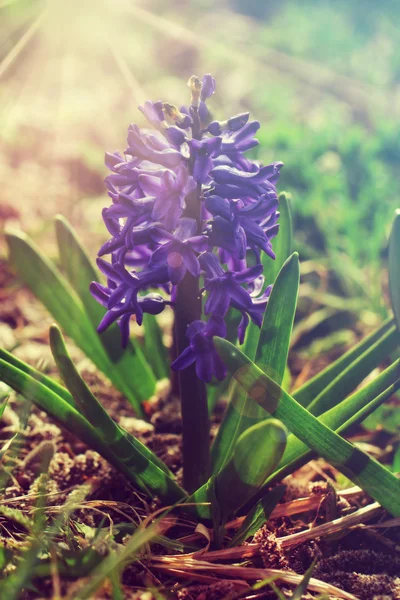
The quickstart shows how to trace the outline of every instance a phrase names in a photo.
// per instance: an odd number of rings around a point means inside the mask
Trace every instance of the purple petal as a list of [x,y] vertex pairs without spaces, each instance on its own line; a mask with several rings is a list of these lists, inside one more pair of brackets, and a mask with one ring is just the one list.
[[214,369],[213,370],[214,362],[213,357],[211,352],[206,352],[197,357],[196,364],[196,373],[199,378],[200,379],[206,382],[210,382],[212,378]]
[[131,316],[129,313],[122,316],[118,323],[120,329],[121,335],[121,344],[122,348],[126,348],[128,346],[130,334],[130,327],[129,329],[130,317]]
[[204,101],[212,95],[215,91],[216,86],[215,79],[210,75],[212,74],[205,74],[202,81],[201,96],[201,100]]
[[206,251],[208,248],[208,237],[205,235],[202,235],[198,236],[194,236],[187,240],[188,245],[195,251],[200,253]]
[[206,331],[207,336],[217,336],[225,338],[227,334],[226,326],[225,322],[223,318],[217,317],[212,316],[209,320],[207,324]]
[[259,264],[244,270],[242,272],[234,274],[234,278],[236,282],[241,283],[246,283],[252,281],[257,277],[263,272],[263,265]]
[[187,217],[182,217],[179,221],[177,229],[175,233],[175,237],[177,240],[184,241],[194,236],[197,230],[197,223],[195,219]]
[[201,269],[200,268],[200,264],[198,259],[190,247],[184,246],[182,248],[182,255],[185,266],[188,271],[196,278],[200,276]]
[[189,345],[171,365],[171,369],[175,371],[179,371],[186,368],[195,362],[196,357]]
[[173,285],[178,285],[185,275],[187,270],[183,260],[182,256],[177,253],[171,253],[168,257],[168,271],[170,280]]
[[186,332],[186,336],[189,340],[190,339],[196,335],[204,332],[206,328],[206,324],[204,321],[198,320],[194,320],[188,327]]
[[245,308],[252,308],[252,301],[250,296],[246,290],[239,285],[238,285],[233,282],[229,286],[229,293],[232,299]]
[[111,309],[123,299],[127,291],[126,286],[125,284],[122,284],[116,288],[112,293],[109,298],[108,303],[108,309]]
[[206,315],[211,313],[215,313],[222,299],[223,291],[220,286],[217,285],[212,287],[214,288],[209,292],[209,296],[205,304],[204,308],[204,312]]
[[157,196],[162,189],[162,182],[161,178],[148,175],[141,174],[139,177],[139,182],[142,189],[144,193],[148,196]]
[[196,182],[203,184],[206,180],[209,174],[213,167],[213,161],[209,156],[205,155],[201,155],[196,158],[193,171],[193,177]]
[[107,307],[108,300],[110,293],[110,289],[97,282],[91,282],[90,287],[90,292],[96,301],[103,305],[103,306]]
[[100,333],[104,332],[107,328],[121,316],[125,313],[125,309],[122,309],[118,310],[108,310],[97,328],[97,332]]
[[108,278],[118,283],[120,283],[121,282],[121,278],[117,273],[115,269],[111,264],[100,258],[96,259],[96,263],[99,268],[104,275]]

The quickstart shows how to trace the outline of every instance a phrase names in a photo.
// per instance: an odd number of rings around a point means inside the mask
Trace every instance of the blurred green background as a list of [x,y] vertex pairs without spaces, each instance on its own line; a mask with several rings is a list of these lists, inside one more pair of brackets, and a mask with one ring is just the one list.
[[256,155],[261,161],[281,160],[285,163],[279,188],[291,194],[294,217],[296,248],[300,251],[303,275],[295,343],[312,353],[343,347],[387,315],[386,245],[391,219],[400,197],[400,55],[399,34],[400,5],[397,1],[294,0],[223,0],[217,3],[207,0],[141,1],[115,0],[0,0],[0,224],[19,225],[40,241],[42,247],[51,246],[52,217],[61,212],[77,227],[93,253],[106,236],[101,219],[101,208],[105,205],[103,152],[124,148],[127,124],[144,121],[135,107],[147,98],[181,104],[188,100],[187,78],[210,71],[217,79],[217,90],[209,105],[219,120],[248,109],[262,123]]

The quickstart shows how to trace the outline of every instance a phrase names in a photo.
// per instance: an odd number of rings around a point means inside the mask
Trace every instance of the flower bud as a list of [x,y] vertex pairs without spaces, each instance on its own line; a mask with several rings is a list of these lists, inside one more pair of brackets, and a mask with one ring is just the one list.
[[188,84],[187,84],[191,91],[191,102],[192,106],[197,107],[199,104],[200,96],[202,88],[202,83],[200,79],[196,76],[192,75],[189,80],[188,79]]

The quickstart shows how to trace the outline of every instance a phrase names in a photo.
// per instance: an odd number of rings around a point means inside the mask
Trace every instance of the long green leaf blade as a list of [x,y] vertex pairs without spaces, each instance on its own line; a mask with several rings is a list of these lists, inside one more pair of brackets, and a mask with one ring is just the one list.
[[6,362],[29,375],[44,385],[59,396],[69,404],[76,408],[74,400],[68,390],[53,379],[41,373],[26,363],[16,357],[12,354],[1,348],[0,349],[0,358]]
[[140,373],[136,373],[135,383],[128,384],[121,376],[107,354],[95,329],[89,319],[82,303],[67,281],[50,260],[46,258],[27,236],[22,233],[7,231],[6,236],[10,254],[10,259],[22,279],[42,302],[64,330],[96,365],[124,393],[134,406],[139,415],[143,414],[140,401],[148,398],[147,391],[142,389],[142,381]]
[[162,331],[154,315],[145,314],[143,315],[144,337],[144,347],[143,352],[148,362],[151,366],[158,380],[160,380],[169,376],[167,348],[164,345]]
[[[95,356],[95,346],[91,349],[91,343],[94,337],[93,330],[85,314],[82,304],[77,295],[51,261],[46,258],[29,238],[21,232],[16,232],[8,230],[5,235],[8,244],[11,262],[23,280],[32,290],[67,333],[82,349],[86,353],[90,356],[90,350]],[[105,367],[105,361],[100,359],[100,368]]]
[[4,382],[17,392],[53,417],[58,422],[80,438],[111,462],[115,464],[111,456],[107,451],[107,447],[103,443],[93,428],[79,412],[72,406],[64,400],[53,391],[31,376],[27,373],[8,363],[0,358],[0,380]]
[[[261,330],[255,356],[255,363],[281,384],[283,379],[286,365],[297,299],[299,280],[299,265],[298,256],[295,252],[284,264],[277,278],[271,293]],[[236,441],[243,431],[265,418],[265,411],[252,400],[240,386],[236,385],[232,391],[231,398],[212,449],[213,473],[218,472],[231,456]]]
[[148,490],[159,494],[170,501],[174,502],[184,497],[185,493],[175,482],[171,476],[166,472],[166,467],[155,454],[133,436],[127,436],[111,418],[89,389],[77,371],[68,354],[61,332],[55,325],[50,328],[50,341],[51,349],[61,375],[69,390],[83,414],[93,427],[104,442],[126,467],[133,471],[138,479]]
[[[76,233],[69,223],[61,216],[56,217],[56,235],[58,244],[60,263],[68,279],[81,301],[93,328],[96,329],[104,315],[105,310],[92,296],[89,290],[90,282],[99,280],[99,274],[89,258]],[[118,325],[114,324],[99,336],[112,364],[112,368],[126,384],[127,388],[135,388],[137,394],[143,399],[147,399],[154,393],[156,379],[138,344],[131,339],[125,351],[121,345],[121,337]],[[141,373],[140,378],[134,378],[134,373]]]
[[392,308],[394,313],[398,329],[400,332],[400,209],[396,209],[395,216],[389,240],[389,285]]
[[317,416],[321,414],[338,403],[359,385],[371,371],[379,365],[398,345],[400,337],[397,328],[393,326],[377,341],[373,344],[330,383],[327,386],[307,407],[308,411]]
[[[17,392],[32,402],[50,415],[59,423],[94,449],[119,470],[124,473],[129,480],[151,496],[157,494],[168,502],[175,502],[183,497],[185,493],[172,481],[171,486],[164,481],[169,477],[146,458],[140,451],[135,449],[133,445],[132,458],[136,459],[137,463],[134,468],[115,453],[86,419],[74,408],[46,386],[22,371],[0,359],[0,381],[4,382]],[[139,466],[147,468],[146,476],[142,477]]]
[[269,256],[264,253],[262,255],[262,263],[264,266],[264,273],[266,285],[274,282],[281,268],[292,252],[293,238],[293,228],[291,211],[289,198],[285,192],[279,193],[279,221],[280,225],[279,232],[273,242],[273,247],[276,257],[274,261],[271,261]]
[[[297,470],[315,457],[316,453],[311,450],[304,444],[294,436],[290,435],[288,439],[292,453],[291,461],[289,453],[284,461],[282,460],[281,464],[274,474],[267,479],[264,485],[256,495],[249,503],[250,506],[268,492],[271,485]],[[338,433],[343,434],[351,427],[362,422],[397,391],[400,387],[400,378],[385,390],[355,413],[348,419],[344,422],[340,419],[340,425],[334,429],[335,425],[339,421],[335,419],[329,420],[323,420],[328,426],[331,421],[332,428]],[[320,418],[321,422],[324,416],[324,414]]]
[[[344,424],[355,415],[376,398],[382,394],[387,398],[396,391],[398,383],[394,384],[400,379],[400,359],[399,359],[365,386],[337,404],[320,416],[319,420],[330,428],[336,431]],[[280,467],[294,460],[300,453],[309,448],[293,435],[289,435],[287,448]]]
[[360,342],[323,370],[291,393],[298,403],[304,406],[308,406],[329,384],[372,346],[382,338],[393,326],[394,322],[393,317],[385,321],[380,327],[364,338]]
[[235,379],[243,386],[251,397],[271,415],[281,420],[293,434],[360,486],[394,516],[400,516],[400,505],[398,501],[400,493],[400,481],[384,467],[375,460],[337,434],[311,414],[235,347],[227,341],[220,338],[215,338],[215,343],[217,350]]

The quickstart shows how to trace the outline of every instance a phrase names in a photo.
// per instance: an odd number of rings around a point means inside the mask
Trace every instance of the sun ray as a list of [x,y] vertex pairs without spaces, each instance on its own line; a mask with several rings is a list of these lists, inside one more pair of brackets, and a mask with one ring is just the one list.
[[45,9],[26,31],[15,45],[0,63],[0,79],[10,66],[17,58],[22,51],[27,45],[38,30],[43,21],[45,14],[46,16],[47,9]]
[[20,1],[21,0],[2,0],[4,1],[0,1],[0,9],[6,8],[7,7]]
[[138,81],[134,76],[126,61],[121,54],[117,49],[116,45],[109,44],[109,48],[112,55],[118,67],[125,82],[130,90],[135,101],[138,104],[146,100],[146,95],[141,85]]
[[26,77],[14,78],[0,89],[0,112],[2,123],[2,139],[5,139],[7,131],[13,126],[14,120],[20,108],[23,104],[25,97],[29,97],[29,92],[33,82],[37,76],[37,70],[39,67],[39,61],[36,59],[40,48],[36,47],[27,59],[28,63],[27,73]]

